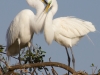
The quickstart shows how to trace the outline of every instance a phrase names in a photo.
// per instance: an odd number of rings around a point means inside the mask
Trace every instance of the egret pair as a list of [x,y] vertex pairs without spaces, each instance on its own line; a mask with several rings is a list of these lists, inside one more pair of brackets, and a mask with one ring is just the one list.
[[[73,17],[67,16],[69,17],[63,17],[57,18],[53,20],[52,20],[54,15],[55,15],[58,9],[58,5],[56,0],[47,0],[47,2],[44,0],[26,0],[30,6],[36,8],[37,12],[36,16],[31,10],[27,9],[22,10],[21,12],[17,14],[17,15],[11,23],[7,31],[7,36],[6,34],[7,42],[7,55],[9,56],[13,56],[18,54],[22,48],[29,46],[28,47],[32,46],[31,45],[31,41],[34,33],[38,33],[44,30],[44,35],[45,39],[48,44],[51,44],[54,39],[57,43],[58,43],[65,47],[67,53],[68,59],[68,66],[70,66],[70,58],[67,47],[68,48],[70,48],[72,56],[73,67],[75,70],[75,60],[74,55],[72,50],[72,46],[74,46],[79,40],[90,32],[92,32],[96,31],[95,27],[94,26],[91,22],[83,20]],[[45,7],[43,3],[47,4],[46,5],[46,7]]]

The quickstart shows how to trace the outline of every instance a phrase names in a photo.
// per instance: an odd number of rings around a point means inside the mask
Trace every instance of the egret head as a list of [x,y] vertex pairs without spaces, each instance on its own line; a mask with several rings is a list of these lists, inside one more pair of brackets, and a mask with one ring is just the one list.
[[41,0],[43,3],[47,5],[48,4],[46,0]]
[[35,7],[36,1],[34,0],[26,0],[27,2],[31,7]]
[[47,3],[51,5],[50,6],[49,8],[52,7],[55,0],[47,0]]
[[46,14],[49,10],[50,9],[54,10],[51,12],[55,12],[53,13],[55,14],[58,8],[57,1],[55,0],[47,0],[47,4],[44,10],[44,11]]
[[44,0],[40,0],[45,4],[46,4],[46,6],[43,12],[46,13],[47,13],[49,9],[51,6],[52,0],[46,0],[48,1]]
[[[47,0],[47,2],[48,4],[46,6],[43,12],[46,14],[48,13],[48,11],[53,14],[52,15],[54,16],[58,9],[58,5],[56,0]],[[50,11],[49,10],[50,10]]]
[[30,6],[35,8],[38,7],[44,6],[43,3],[46,4],[48,3],[44,0],[26,0],[27,2]]

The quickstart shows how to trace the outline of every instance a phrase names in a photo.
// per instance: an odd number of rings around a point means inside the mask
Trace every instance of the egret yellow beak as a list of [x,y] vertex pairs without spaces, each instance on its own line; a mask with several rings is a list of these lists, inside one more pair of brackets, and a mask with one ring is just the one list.
[[[51,1],[48,3],[47,4],[43,11],[37,19],[37,23],[41,20],[44,14],[48,14],[46,13],[48,12],[50,7]],[[41,0],[44,1],[46,0]]]
[[48,4],[45,0],[41,0],[43,3],[47,5]]
[[52,1],[50,1],[46,6],[43,12],[46,13],[49,11],[50,5]]

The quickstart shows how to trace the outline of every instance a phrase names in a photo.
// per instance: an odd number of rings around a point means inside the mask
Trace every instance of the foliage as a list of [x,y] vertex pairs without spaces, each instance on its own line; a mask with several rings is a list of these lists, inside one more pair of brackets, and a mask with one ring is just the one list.
[[[96,71],[98,66],[95,66],[93,62],[90,67],[92,68],[92,74],[95,74]],[[98,75],[100,72],[100,68],[98,71]]]
[[[5,50],[5,46],[0,45],[0,75],[8,75],[12,74],[13,75],[28,75],[26,74],[30,75],[28,74],[33,75],[38,75],[39,72],[42,72],[42,75],[44,75],[43,71],[44,72],[45,72],[46,75],[51,75],[48,68],[45,66],[47,65],[51,66],[51,71],[53,75],[58,75],[58,74],[54,68],[53,66],[54,66],[65,69],[74,74],[71,75],[79,75],[77,74],[82,75],[89,75],[83,71],[84,72],[77,71],[79,72],[77,72],[71,68],[64,64],[56,62],[51,62],[51,60],[50,60],[51,58],[49,58],[49,62],[44,62],[44,58],[46,53],[44,50],[42,50],[41,46],[36,45],[36,47],[33,47],[29,49],[25,49],[21,50],[20,55],[21,53],[20,59],[18,58],[20,57],[15,58],[17,57],[11,57],[14,58],[14,59],[19,61],[19,59],[21,63],[16,64],[13,66],[11,67],[21,67],[25,65],[25,64],[29,64],[29,66],[33,64],[35,64],[33,65],[37,64],[42,66],[34,67],[30,67],[21,69],[21,68],[13,70],[13,72],[12,70],[10,74],[10,69],[8,67],[7,62],[7,58],[4,48]],[[97,71],[97,66],[96,66],[92,63],[90,67],[92,68],[92,74],[96,75],[95,74],[96,69]],[[98,75],[100,72],[100,68],[98,71]],[[19,64],[21,65],[17,65]],[[38,69],[38,73],[37,71]],[[67,75],[66,73],[65,75]],[[39,63],[41,64],[38,64]],[[49,64],[46,64],[47,63]],[[44,65],[41,65],[42,64]]]
[[[43,57],[44,59],[45,55],[46,52],[42,50],[41,46],[38,47],[39,46],[37,45],[36,45],[37,47],[35,47],[32,49],[30,47],[30,51],[28,48],[28,50],[26,49],[25,51],[25,49],[21,51],[21,54],[20,59],[22,64],[35,63],[39,63],[44,62]],[[4,54],[6,54],[4,50],[4,48],[5,46],[0,45],[0,61],[1,61],[0,65],[2,72],[3,70],[3,74],[4,74],[8,71],[6,65],[5,64],[7,63],[6,59],[7,61],[7,57],[4,57]],[[46,69],[48,68],[45,67],[38,67],[38,69],[39,71],[45,68]],[[14,57],[12,58],[14,58],[18,60],[19,60],[19,56],[18,58]],[[29,68],[30,73],[32,70],[32,68]],[[28,70],[24,69],[23,72],[24,70],[24,72]],[[3,62],[3,63],[2,64],[2,62]]]
[[[33,49],[33,51],[29,52],[31,51],[27,50],[26,53],[22,59],[23,60],[25,61],[24,64],[29,63],[34,63],[43,62],[43,60],[44,62],[43,57],[45,57],[45,53],[47,52],[43,51],[42,50],[40,46],[38,49]],[[29,58],[29,56],[30,56],[30,57]]]

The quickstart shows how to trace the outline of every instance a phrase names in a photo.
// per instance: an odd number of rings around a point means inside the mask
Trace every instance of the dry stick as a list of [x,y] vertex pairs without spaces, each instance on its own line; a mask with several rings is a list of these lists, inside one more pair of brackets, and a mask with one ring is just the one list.
[[38,75],[38,74],[35,69],[35,74]]
[[96,67],[93,73],[94,74],[97,68],[98,67]]
[[51,75],[49,71],[48,75]]
[[58,75],[58,73],[54,70],[56,69],[52,68],[52,72],[54,75]]
[[45,71],[46,75],[51,75],[50,74],[50,71],[49,73],[49,74],[48,74],[46,69],[43,67],[43,68]]
[[[0,68],[3,74],[5,74],[4,70],[1,65],[1,60],[0,63]],[[0,57],[0,58],[2,61],[3,59]]]
[[0,64],[0,68],[3,74],[5,74],[5,73],[1,65]]
[[42,75],[44,75],[44,73],[42,71]]
[[92,69],[92,75],[93,73],[93,67]]
[[54,70],[54,71],[56,74],[57,75],[59,74]]
[[[58,74],[53,67],[54,66],[50,66],[52,67],[52,72],[54,75],[58,75]],[[49,59],[49,62],[51,62],[51,56]]]
[[9,71],[11,72],[7,72],[6,74],[3,75],[10,75],[14,72],[13,71]]
[[50,73],[47,75],[52,75]]
[[37,67],[33,68],[34,69],[32,73],[34,75],[34,73],[37,75],[39,74],[36,72],[36,68]]
[[36,70],[36,68],[32,68],[34,69],[32,73],[30,74],[34,75],[34,74]]
[[55,71],[54,73],[53,69],[50,70],[52,70],[52,74],[55,75]]
[[[28,72],[27,73],[27,69],[22,69],[23,74],[28,75],[26,74],[30,72]],[[30,74],[31,74],[32,73],[30,73]]]
[[4,63],[7,67],[8,68],[9,67],[6,61],[5,61],[1,59],[0,60],[0,61]]
[[30,72],[26,72],[27,75],[27,73],[32,74]]
[[43,66],[44,72],[45,70],[46,75],[48,75],[48,74],[45,68]]
[[56,62],[44,62],[42,63],[38,63],[30,64],[20,65],[10,66],[8,74],[11,70],[12,71],[17,69],[30,68],[39,67],[42,66],[40,67],[49,66],[53,66],[62,68],[66,70],[70,71],[70,73],[75,73],[77,72],[70,67],[64,64]]

